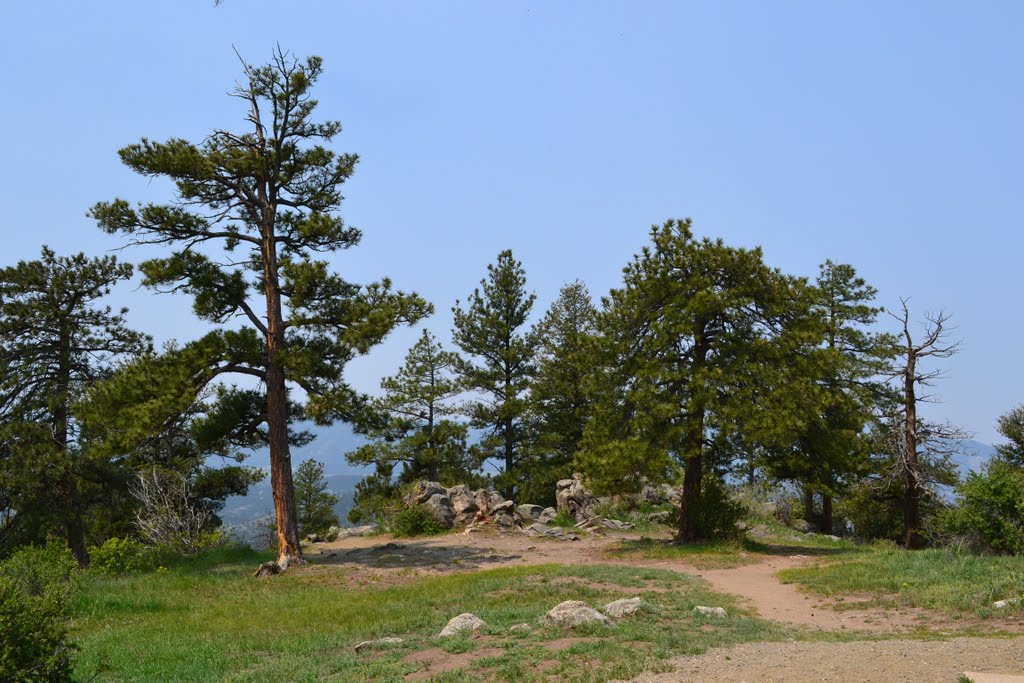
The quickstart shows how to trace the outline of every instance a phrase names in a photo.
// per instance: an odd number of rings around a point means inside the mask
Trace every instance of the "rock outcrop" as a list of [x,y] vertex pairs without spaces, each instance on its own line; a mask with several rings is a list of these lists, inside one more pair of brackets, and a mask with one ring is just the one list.
[[598,499],[586,489],[582,482],[582,477],[578,474],[574,474],[572,478],[558,481],[556,487],[556,506],[559,513],[566,512],[579,522],[592,517],[592,510]]

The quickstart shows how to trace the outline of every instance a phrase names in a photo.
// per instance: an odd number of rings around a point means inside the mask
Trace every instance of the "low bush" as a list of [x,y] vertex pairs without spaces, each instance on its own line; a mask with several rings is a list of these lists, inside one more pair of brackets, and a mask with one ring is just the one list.
[[704,478],[702,491],[697,510],[696,521],[697,532],[700,537],[709,539],[722,538],[738,538],[743,532],[739,524],[747,512],[744,505],[730,496],[729,492],[719,478],[713,474]]
[[0,564],[0,669],[0,681],[15,683],[56,682],[72,680],[72,657],[75,647],[68,637],[68,609],[79,584],[79,569],[70,552],[63,546],[52,544],[43,548],[29,547],[21,549]]
[[144,571],[154,568],[158,562],[154,548],[131,538],[110,538],[100,546],[91,548],[90,553],[91,559],[90,570],[107,575],[119,575]]
[[415,506],[397,510],[386,521],[386,529],[396,537],[410,537],[443,533],[446,529],[433,518],[427,510],[420,506]]
[[946,545],[966,546],[970,549],[1005,554],[1024,554],[1024,469],[1002,460],[992,460],[980,474],[972,472],[956,489],[959,499],[959,505],[943,511],[936,516],[932,529],[938,540]]

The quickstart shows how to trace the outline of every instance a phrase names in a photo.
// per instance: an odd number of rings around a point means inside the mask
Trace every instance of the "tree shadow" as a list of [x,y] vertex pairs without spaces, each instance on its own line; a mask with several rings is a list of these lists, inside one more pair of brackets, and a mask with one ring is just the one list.
[[389,542],[385,544],[359,548],[327,551],[316,555],[310,553],[305,557],[311,564],[336,565],[354,564],[374,568],[424,568],[447,569],[482,569],[522,559],[522,554],[502,554],[487,548],[479,548],[456,545],[441,545],[414,540],[403,542]]

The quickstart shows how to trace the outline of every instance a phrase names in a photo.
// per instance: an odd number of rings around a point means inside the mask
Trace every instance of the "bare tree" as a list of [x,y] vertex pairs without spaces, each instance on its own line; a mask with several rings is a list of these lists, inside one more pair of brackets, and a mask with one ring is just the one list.
[[924,458],[949,460],[959,441],[970,436],[962,430],[949,424],[940,425],[924,422],[918,415],[919,403],[935,402],[935,395],[921,393],[922,388],[931,386],[945,374],[944,370],[923,370],[919,364],[929,358],[946,359],[960,351],[962,340],[950,341],[950,315],[943,312],[924,315],[923,338],[915,341],[911,329],[908,299],[901,299],[901,313],[889,313],[901,326],[900,353],[890,375],[899,385],[900,405],[894,418],[892,444],[895,461],[896,476],[901,476],[905,486],[903,502],[904,524],[904,544],[909,550],[922,547],[921,528],[921,498],[933,489],[925,474]]
[[210,516],[209,510],[198,501],[193,490],[193,478],[187,473],[160,470],[154,466],[150,471],[138,473],[131,489],[140,506],[136,514],[136,523],[143,535],[153,544],[170,547],[185,554],[195,554],[200,548],[202,535],[206,531]]

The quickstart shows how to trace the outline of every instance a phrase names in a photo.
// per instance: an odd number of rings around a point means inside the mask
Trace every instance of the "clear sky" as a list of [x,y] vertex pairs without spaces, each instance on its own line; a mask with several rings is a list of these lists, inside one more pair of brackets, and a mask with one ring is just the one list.
[[[345,127],[334,148],[361,155],[342,215],[365,232],[363,245],[332,259],[343,276],[362,282],[385,275],[434,301],[438,312],[426,325],[448,341],[452,303],[470,293],[500,249],[511,248],[523,262],[541,314],[564,282],[582,278],[598,296],[619,283],[621,268],[646,241],[649,226],[671,217],[693,217],[698,232],[744,246],[762,245],[769,263],[793,274],[813,276],[824,259],[851,263],[880,291],[879,303],[891,307],[908,296],[914,315],[942,309],[952,312],[964,345],[938,389],[944,402],[927,410],[932,418],[948,418],[992,442],[996,417],[1024,399],[1019,282],[1024,236],[1024,2],[600,2],[595,0],[526,2],[397,2],[212,0],[75,2],[5,0],[0,23],[3,90],[0,123],[7,160],[0,172],[4,265],[37,256],[43,242],[60,252],[100,254],[119,245],[84,215],[98,199],[169,199],[169,186],[135,176],[120,164],[115,151],[141,137],[200,139],[213,128],[241,128],[241,102],[225,96],[241,73],[234,48],[248,61],[262,64],[277,44],[299,55],[320,54],[327,68],[318,88],[321,116],[341,120]],[[184,299],[136,291],[133,285],[119,288],[115,301],[131,306],[130,322],[161,340],[194,338],[200,331]],[[394,371],[417,332],[407,329],[349,369],[352,382],[365,391]],[[156,252],[126,251],[122,257],[134,262]]]

